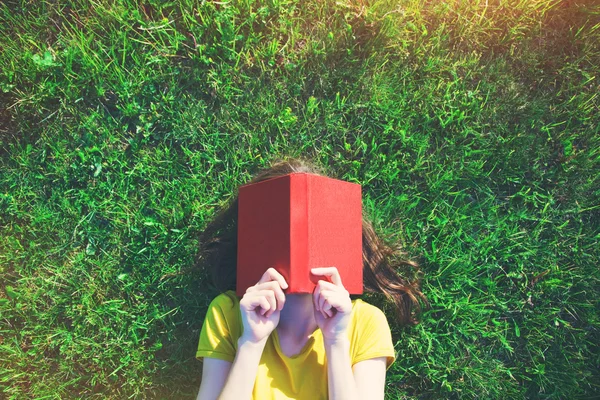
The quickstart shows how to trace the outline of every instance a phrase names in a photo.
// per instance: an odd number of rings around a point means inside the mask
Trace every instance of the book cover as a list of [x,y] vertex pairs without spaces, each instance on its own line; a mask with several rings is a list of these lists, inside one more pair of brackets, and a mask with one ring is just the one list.
[[318,278],[310,274],[310,268],[333,266],[337,267],[345,287],[351,294],[361,294],[363,289],[362,268],[362,214],[361,185],[308,173],[293,173],[287,175],[240,187],[238,202],[237,294],[242,296],[247,288],[255,284],[269,267],[274,267],[284,276],[289,286],[285,293],[312,293]]

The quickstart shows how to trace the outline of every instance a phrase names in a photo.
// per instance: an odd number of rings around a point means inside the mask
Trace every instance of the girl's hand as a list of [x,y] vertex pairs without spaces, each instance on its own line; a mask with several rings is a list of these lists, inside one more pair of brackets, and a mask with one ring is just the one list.
[[257,284],[247,289],[247,290],[240,302],[240,307],[243,327],[243,331],[241,339],[255,343],[265,341],[278,324],[280,316],[280,312],[284,305],[285,301],[285,296],[282,289],[286,289],[288,285],[282,275],[273,268],[269,268],[263,275]]
[[329,277],[331,282],[320,279],[313,292],[313,302],[315,317],[318,326],[321,330],[325,340],[336,340],[342,338],[346,338],[346,332],[350,321],[350,317],[352,309],[352,303],[348,292],[343,285],[338,271],[336,267],[328,267],[324,268],[313,268],[311,271],[313,275],[320,276]]

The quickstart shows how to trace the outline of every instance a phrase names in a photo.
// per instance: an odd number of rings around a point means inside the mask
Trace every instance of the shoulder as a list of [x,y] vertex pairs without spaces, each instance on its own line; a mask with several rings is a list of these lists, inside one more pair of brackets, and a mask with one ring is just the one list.
[[239,308],[239,299],[236,295],[234,291],[230,290],[220,294],[213,299],[209,305],[209,309],[217,309],[225,311],[237,308]]
[[239,300],[233,291],[228,291],[217,296],[213,299],[208,307],[200,335],[196,358],[199,359],[203,357],[216,358],[232,362],[236,353],[237,340],[241,334],[242,328],[239,304]]
[[350,329],[354,335],[363,336],[368,336],[375,332],[390,333],[390,327],[386,316],[381,309],[360,299],[353,300],[353,306],[350,325]]
[[353,300],[353,308],[351,322],[349,328],[349,338],[351,342],[351,351],[352,365],[365,360],[380,357],[386,357],[386,364],[388,368],[395,359],[395,352],[392,340],[390,327],[385,314],[381,309],[360,299]]
[[235,341],[241,334],[242,324],[239,304],[239,300],[233,291],[229,291],[221,294],[214,298],[208,307],[202,328],[201,337],[214,337],[214,338],[226,336]]
[[206,312],[206,322],[212,322],[221,325],[225,324],[231,328],[235,327],[236,325],[240,324],[240,317],[241,319],[239,300],[234,291],[227,291],[216,296],[210,303]]
[[352,301],[353,305],[352,313],[354,318],[361,321],[374,319],[375,320],[383,320],[387,322],[386,317],[382,310],[375,306],[366,302],[361,299],[357,299]]

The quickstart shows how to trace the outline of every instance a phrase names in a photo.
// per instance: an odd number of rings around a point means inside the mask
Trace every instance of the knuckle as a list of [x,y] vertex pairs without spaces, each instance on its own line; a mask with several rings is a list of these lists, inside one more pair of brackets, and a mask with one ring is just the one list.
[[265,282],[262,284],[264,289],[272,289],[272,281],[267,281],[269,282]]
[[279,282],[277,281],[272,281],[271,285],[274,290],[281,290],[281,286]]

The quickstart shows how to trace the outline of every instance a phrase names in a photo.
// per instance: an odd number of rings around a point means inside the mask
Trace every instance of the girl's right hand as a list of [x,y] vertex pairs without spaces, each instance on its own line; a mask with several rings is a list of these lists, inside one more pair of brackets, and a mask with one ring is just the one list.
[[283,289],[287,289],[288,285],[283,276],[273,268],[269,268],[263,275],[257,284],[247,289],[247,290],[240,302],[240,307],[243,327],[243,331],[241,339],[257,343],[265,341],[277,326],[279,322],[280,312],[283,308],[285,301],[285,297]]

